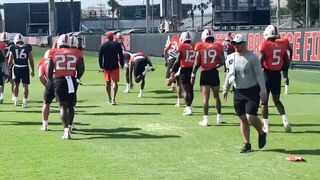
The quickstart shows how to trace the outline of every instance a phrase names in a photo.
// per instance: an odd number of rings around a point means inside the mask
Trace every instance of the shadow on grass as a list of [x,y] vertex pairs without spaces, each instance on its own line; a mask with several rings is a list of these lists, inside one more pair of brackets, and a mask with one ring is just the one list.
[[[37,126],[42,124],[41,120],[37,121],[0,121],[0,124],[3,125],[26,125]],[[74,122],[75,125],[87,126],[91,124],[86,123]],[[49,121],[49,126],[52,125],[60,125],[63,123],[59,122],[50,122],[50,119]],[[6,124],[3,124],[4,123]]]
[[169,94],[176,93],[168,90],[151,90],[153,91],[148,91],[149,93],[162,94]]
[[168,96],[146,96],[142,98],[145,98],[160,99],[173,99],[177,98],[177,95],[172,95]]
[[303,92],[301,93],[289,93],[289,95],[320,95],[320,92]]
[[151,115],[161,115],[161,113],[156,113],[140,112],[108,112],[92,113],[77,113],[76,111],[76,114],[81,115],[97,115],[104,116],[104,115],[108,116],[106,115],[111,116],[120,116],[133,115],[137,115],[141,116],[142,115],[146,116]]
[[155,135],[142,133],[128,134],[105,134],[98,136],[94,136],[99,134],[79,133],[75,133],[77,134],[86,135],[84,136],[89,136],[91,137],[77,138],[72,138],[72,140],[80,140],[97,139],[109,139],[107,138],[114,139],[154,139],[171,138],[180,138],[180,136],[174,135]]
[[[303,123],[305,124],[295,124],[291,123],[289,124],[293,127],[307,127],[320,126],[320,124],[312,124],[314,123],[310,124],[312,123],[308,124]],[[281,126],[282,128],[283,124],[270,124],[270,126]]]
[[291,154],[306,155],[320,155],[320,149],[308,149],[298,150],[294,150],[278,149],[268,149],[263,151],[268,152],[275,152],[287,154]]
[[309,133],[314,134],[312,133],[316,134],[320,134],[320,131],[306,130],[307,131],[302,131],[292,132],[290,133],[297,134],[302,134]]
[[130,105],[143,106],[147,105],[147,106],[151,105],[152,106],[165,105],[163,106],[167,105],[174,106],[174,102],[172,103],[122,103],[122,105]]
[[[0,110],[0,112],[4,112],[15,113],[13,112],[18,113],[40,113],[41,115],[42,111],[40,110],[32,110],[28,111],[27,109],[29,108],[26,108],[26,110]],[[50,110],[50,113],[58,113],[61,111],[57,110]],[[78,110],[75,112],[79,112],[84,113],[88,111],[86,111]]]
[[82,105],[76,105],[76,109],[81,108],[97,108],[102,106],[92,106],[86,105],[88,106]]

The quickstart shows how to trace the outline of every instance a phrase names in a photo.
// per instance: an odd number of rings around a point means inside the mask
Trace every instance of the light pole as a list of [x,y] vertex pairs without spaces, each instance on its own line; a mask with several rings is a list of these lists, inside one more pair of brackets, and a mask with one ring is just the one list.
[[280,0],[278,0],[277,3],[276,15],[277,17],[277,27],[279,27],[280,23]]
[[308,23],[310,23],[309,18],[310,20],[310,1],[308,0],[306,0],[306,15],[305,26],[308,28],[310,24]]

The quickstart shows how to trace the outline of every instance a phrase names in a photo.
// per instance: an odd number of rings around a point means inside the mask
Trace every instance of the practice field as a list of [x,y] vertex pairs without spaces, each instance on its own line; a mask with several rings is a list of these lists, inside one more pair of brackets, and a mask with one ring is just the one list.
[[[43,87],[36,76],[31,82],[29,103],[27,108],[15,107],[11,101],[11,94],[7,83],[4,104],[0,104],[0,179],[132,179],[144,179],[148,180],[159,179],[263,179],[319,179],[320,173],[320,143],[319,139],[320,131],[320,72],[294,70],[290,72],[290,95],[281,97],[293,129],[293,133],[284,133],[280,116],[273,105],[270,108],[270,117],[271,131],[267,138],[267,144],[263,150],[258,150],[256,131],[251,126],[251,137],[253,152],[246,154],[238,153],[243,145],[239,127],[239,119],[234,114],[232,103],[232,93],[227,102],[222,101],[223,107],[222,111],[225,124],[219,126],[215,124],[216,113],[214,107],[210,108],[210,127],[205,128],[198,125],[198,121],[202,120],[202,97],[199,91],[199,82],[196,81],[193,107],[194,115],[187,117],[182,115],[184,107],[178,108],[174,106],[176,98],[175,94],[168,91],[164,78],[165,70],[162,58],[152,58],[156,71],[148,74],[144,97],[138,99],[139,85],[134,86],[133,92],[127,94],[122,92],[125,88],[125,82],[123,72],[116,106],[107,105],[104,83],[102,75],[98,73],[97,53],[86,52],[85,60],[86,71],[82,80],[83,85],[79,86],[75,120],[76,130],[71,140],[62,140],[63,131],[58,115],[57,104],[54,102],[49,120],[49,132],[40,132]],[[285,159],[289,153],[296,155],[303,156],[308,162],[290,162]],[[42,57],[45,49],[34,48],[35,63]],[[22,102],[22,90],[20,90],[19,101]],[[209,103],[213,105],[213,96]]]

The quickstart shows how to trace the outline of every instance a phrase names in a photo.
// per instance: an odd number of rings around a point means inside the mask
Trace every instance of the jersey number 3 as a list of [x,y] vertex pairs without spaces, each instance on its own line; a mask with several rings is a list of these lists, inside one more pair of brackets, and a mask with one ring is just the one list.
[[76,69],[75,64],[77,59],[76,56],[72,55],[56,55],[55,57],[57,58],[56,65],[56,69],[59,70],[74,70]]

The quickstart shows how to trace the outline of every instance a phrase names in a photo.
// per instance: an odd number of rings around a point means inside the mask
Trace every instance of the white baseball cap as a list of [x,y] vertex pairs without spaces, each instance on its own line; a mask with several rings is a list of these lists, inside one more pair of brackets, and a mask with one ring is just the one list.
[[232,41],[233,42],[235,43],[246,42],[246,41],[245,37],[241,34],[236,34]]

